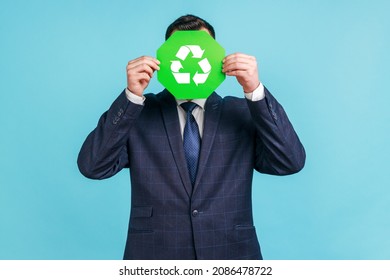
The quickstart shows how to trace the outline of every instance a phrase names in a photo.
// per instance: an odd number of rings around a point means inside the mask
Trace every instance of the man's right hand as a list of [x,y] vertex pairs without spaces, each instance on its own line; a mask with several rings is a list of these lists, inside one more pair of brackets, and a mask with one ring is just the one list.
[[159,70],[159,66],[160,62],[156,59],[152,57],[148,56],[143,56],[136,59],[129,61],[126,68],[127,72],[127,88],[133,93],[139,96],[142,96],[144,91],[148,85],[153,75],[154,71]]

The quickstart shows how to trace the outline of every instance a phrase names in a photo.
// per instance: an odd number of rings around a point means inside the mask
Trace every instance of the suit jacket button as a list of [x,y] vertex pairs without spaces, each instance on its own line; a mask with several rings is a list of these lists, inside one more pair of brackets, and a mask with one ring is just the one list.
[[112,122],[115,126],[116,125],[120,119],[119,117],[115,117]]
[[195,217],[197,216],[199,212],[197,211],[199,210],[193,210],[192,212],[192,216]]

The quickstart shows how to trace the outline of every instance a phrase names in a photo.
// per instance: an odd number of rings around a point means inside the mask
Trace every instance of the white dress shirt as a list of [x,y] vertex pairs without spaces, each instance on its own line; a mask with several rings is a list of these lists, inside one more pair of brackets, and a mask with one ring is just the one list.
[[[203,136],[204,116],[205,107],[206,99],[192,99],[190,100],[198,105],[192,112],[193,115],[198,125],[200,136],[201,137]],[[265,97],[264,88],[263,84],[262,83],[252,92],[248,93],[244,93],[246,98],[254,102],[261,100]],[[184,109],[179,105],[189,100],[176,99],[177,103],[177,108],[180,126],[181,131],[181,135],[183,136],[184,128],[186,120],[186,113]],[[129,101],[135,104],[142,105],[144,104],[145,96],[139,97],[141,96],[136,95],[126,88],[125,93],[126,91],[126,96]]]

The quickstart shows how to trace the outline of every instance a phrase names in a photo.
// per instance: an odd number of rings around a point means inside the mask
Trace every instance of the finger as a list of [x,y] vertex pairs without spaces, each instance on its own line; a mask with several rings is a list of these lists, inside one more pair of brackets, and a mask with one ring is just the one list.
[[257,62],[251,59],[245,58],[236,58],[232,59],[227,59],[223,65],[223,72],[229,71],[232,70],[247,70],[256,69],[257,67]]
[[153,69],[153,71],[161,69],[160,68],[154,61],[146,60],[144,61],[137,61],[131,64],[128,64],[126,68],[128,70],[134,69],[140,66],[147,66]]
[[130,81],[128,81],[129,87],[130,90],[132,86],[137,85],[144,82],[147,84],[148,84],[151,79],[151,77],[146,73],[139,73],[136,75],[132,77],[135,78]]
[[231,65],[239,64],[243,64],[256,66],[257,64],[256,60],[250,59],[252,58],[242,57],[233,57],[225,60],[223,64],[224,67],[227,67]]
[[223,60],[224,63],[228,61],[256,61],[256,58],[253,56],[248,55],[241,53],[233,53],[235,54],[231,54],[225,57]]
[[137,66],[145,64],[150,66],[151,67],[156,70],[159,70],[159,67],[160,61],[157,60],[152,57],[142,57],[137,59],[136,59],[129,62],[127,66],[127,69],[129,69],[137,67]]
[[138,74],[138,78],[140,81],[144,81],[149,82],[151,80],[151,76],[145,73],[140,73]]
[[153,61],[157,64],[160,64],[160,61],[153,57],[149,56],[143,56],[139,57],[131,61],[129,61],[129,64],[133,62],[142,61],[148,60]]
[[131,68],[127,71],[128,75],[133,75],[137,73],[141,73],[144,72],[148,74],[150,76],[152,76],[155,70],[148,65],[144,64],[142,64],[132,68]]
[[134,61],[152,61],[157,64],[159,65],[160,63],[160,61],[153,57],[149,56],[143,56],[138,58]]
[[254,68],[253,64],[242,62],[232,62],[232,63],[225,65],[223,65],[223,69],[222,70],[223,72],[227,72],[237,70],[242,70],[246,71],[251,69]]
[[158,68],[156,69],[153,68],[153,65],[152,67],[146,64],[141,64],[131,68],[127,69],[127,74],[130,75],[136,75],[134,74],[144,72],[151,76],[153,75],[154,71],[158,70]]
[[257,65],[257,62],[249,59],[242,58],[240,59],[229,59],[224,62],[223,65],[224,66],[226,67],[227,66],[238,64],[255,65]]
[[243,77],[247,77],[248,73],[247,71],[243,70],[231,70],[233,71],[226,72],[227,77],[228,76]]

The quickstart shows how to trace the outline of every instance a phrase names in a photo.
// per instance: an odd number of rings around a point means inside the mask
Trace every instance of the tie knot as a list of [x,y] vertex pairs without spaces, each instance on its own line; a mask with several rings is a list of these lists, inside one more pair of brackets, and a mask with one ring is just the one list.
[[184,102],[186,103],[182,103],[180,106],[188,113],[192,113],[192,112],[195,108],[197,105],[196,103],[190,102]]

